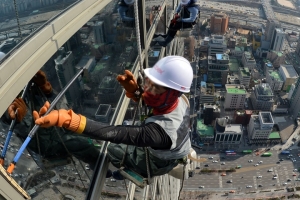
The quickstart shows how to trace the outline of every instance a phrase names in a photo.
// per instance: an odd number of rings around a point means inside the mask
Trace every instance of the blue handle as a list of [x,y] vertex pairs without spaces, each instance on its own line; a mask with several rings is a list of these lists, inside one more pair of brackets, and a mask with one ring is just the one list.
[[6,153],[8,148],[9,143],[13,132],[10,130],[7,135],[5,143],[2,151],[1,158],[5,158]]
[[29,137],[27,137],[25,141],[23,143],[16,155],[13,160],[13,162],[17,163],[17,162],[25,149],[30,141],[32,139]]

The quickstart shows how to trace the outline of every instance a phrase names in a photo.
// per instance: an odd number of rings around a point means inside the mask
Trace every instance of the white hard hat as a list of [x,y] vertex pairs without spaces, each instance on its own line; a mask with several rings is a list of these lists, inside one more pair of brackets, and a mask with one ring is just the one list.
[[188,4],[190,1],[191,0],[181,0],[180,3],[184,5]]
[[167,87],[178,91],[186,93],[190,92],[190,88],[193,78],[193,71],[191,66],[188,60],[183,57],[179,56],[167,56],[158,61],[152,68],[148,68],[144,70],[146,76],[152,81],[157,84],[161,86]]
[[1,52],[0,53],[0,61],[5,57],[5,53]]
[[134,4],[135,0],[125,0],[123,1],[127,4]]

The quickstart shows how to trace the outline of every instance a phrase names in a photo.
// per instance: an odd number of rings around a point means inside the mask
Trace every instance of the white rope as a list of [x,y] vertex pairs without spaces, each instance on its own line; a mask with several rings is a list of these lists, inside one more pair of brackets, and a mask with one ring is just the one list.
[[140,34],[139,25],[138,8],[138,0],[135,0],[134,6],[135,22],[136,36],[137,40],[137,44],[139,60],[140,68],[140,72],[141,72],[143,76],[144,74],[142,63],[142,58],[141,54],[142,56],[141,45]]

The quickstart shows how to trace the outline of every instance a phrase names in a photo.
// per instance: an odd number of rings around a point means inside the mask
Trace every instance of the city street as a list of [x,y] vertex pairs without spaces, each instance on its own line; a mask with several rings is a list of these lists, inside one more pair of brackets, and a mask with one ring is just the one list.
[[[296,149],[291,151],[291,153],[296,160],[296,162],[294,162],[285,155],[280,154],[281,151],[268,151],[274,154],[270,157],[265,157],[257,156],[254,154],[247,154],[237,153],[237,155],[227,156],[223,153],[217,154],[201,154],[201,157],[207,158],[206,162],[199,164],[199,162],[196,166],[201,168],[195,170],[195,175],[187,180],[184,185],[184,189],[193,189],[201,190],[200,186],[204,186],[205,189],[214,188],[225,189],[229,190],[232,189],[238,191],[248,192],[252,191],[283,188],[291,186],[300,185],[300,181],[295,181],[298,177],[299,173],[292,170],[300,168],[300,159],[297,157],[300,150]],[[220,176],[224,172],[219,173],[215,172],[211,173],[199,173],[201,169],[205,168],[210,169],[227,169],[234,168],[239,165],[243,166],[239,169],[236,169],[236,172],[230,173],[226,173],[226,176]],[[262,165],[257,163],[262,160]],[[225,161],[225,166],[220,164]],[[277,174],[277,179],[272,177]],[[232,184],[227,182],[232,179]],[[278,163],[280,159],[284,160]],[[253,160],[253,162],[248,162],[249,160]],[[209,159],[212,155],[213,159]],[[207,163],[208,167],[204,167]],[[271,168],[272,172],[268,172]],[[258,167],[253,165],[258,164]],[[213,161],[219,161],[214,163]],[[289,182],[288,179],[292,179]],[[253,186],[248,188],[247,186]]]

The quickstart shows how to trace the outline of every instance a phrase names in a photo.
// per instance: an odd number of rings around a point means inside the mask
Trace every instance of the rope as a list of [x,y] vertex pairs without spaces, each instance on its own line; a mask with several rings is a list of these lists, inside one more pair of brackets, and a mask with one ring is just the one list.
[[136,31],[137,44],[139,60],[140,67],[140,71],[143,77],[144,77],[144,73],[142,63],[142,56],[141,45],[140,34],[139,25],[138,8],[138,0],[135,0],[134,7],[135,23],[136,29],[135,27]]
[[180,194],[183,188],[185,177],[185,171],[187,163],[188,162],[185,162],[183,168],[183,179],[181,183],[181,185],[178,196],[178,200],[180,199]]
[[17,21],[18,29],[19,34],[22,41],[22,35],[20,26],[19,17],[18,13],[16,0],[13,1],[14,5],[14,8]]

